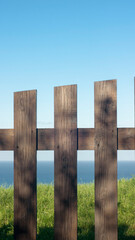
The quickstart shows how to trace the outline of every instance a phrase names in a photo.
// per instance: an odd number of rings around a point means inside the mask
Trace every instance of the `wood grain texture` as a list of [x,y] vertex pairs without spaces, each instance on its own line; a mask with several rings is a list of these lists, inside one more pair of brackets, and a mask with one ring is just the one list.
[[0,129],[0,150],[14,150],[14,130],[12,129]]
[[118,150],[135,150],[135,128],[119,128],[117,129],[118,133]]
[[94,138],[95,132],[94,128],[79,128],[77,129],[78,133],[78,150],[94,150]]
[[54,129],[49,128],[47,129],[37,129],[37,150],[54,150]]
[[94,99],[95,103],[95,240],[117,240],[117,105],[116,80],[109,81],[95,82],[94,95],[95,95]]
[[[117,128],[117,149],[120,150],[135,150],[135,128]],[[95,148],[94,143],[95,133],[95,129],[93,128],[78,128],[78,150],[94,150]]]
[[14,132],[15,136],[14,138],[15,142],[14,151],[14,234],[15,240],[36,240],[36,229],[37,221],[36,219],[37,215],[36,210],[37,212],[36,188],[36,173],[37,169],[36,156],[36,91],[35,90],[31,91],[17,92],[14,95]]
[[[117,141],[118,139],[117,145],[117,149],[120,150],[135,150],[135,129],[133,128],[117,128]],[[77,150],[94,150],[94,146],[95,130],[94,128],[78,128],[77,131]],[[43,129],[39,129],[41,128],[37,129],[37,150],[54,150],[54,130],[53,128]],[[3,150],[14,150],[14,129],[0,129],[0,151]]]
[[77,240],[77,85],[72,85],[68,86],[58,87],[54,88],[54,122],[55,126],[54,135],[55,142],[54,153],[54,196],[55,194],[54,203],[54,224],[55,240]]

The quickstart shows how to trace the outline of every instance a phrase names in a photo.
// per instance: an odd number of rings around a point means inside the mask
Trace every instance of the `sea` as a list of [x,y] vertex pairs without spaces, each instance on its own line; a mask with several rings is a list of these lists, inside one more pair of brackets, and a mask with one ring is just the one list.
[[[54,161],[37,161],[37,183],[50,184],[54,184]],[[83,183],[87,183],[94,182],[94,161],[78,161],[77,164],[77,182],[83,184]],[[6,187],[8,187],[14,183],[14,165],[13,161],[0,161],[0,186],[2,185]],[[118,179],[120,179],[124,178],[129,179],[133,177],[135,177],[135,161],[118,161],[117,166],[117,175]]]

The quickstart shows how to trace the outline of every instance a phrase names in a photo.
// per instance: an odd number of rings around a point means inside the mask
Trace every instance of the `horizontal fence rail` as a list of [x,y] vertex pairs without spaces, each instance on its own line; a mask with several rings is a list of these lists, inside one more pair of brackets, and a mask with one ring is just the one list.
[[0,150],[5,151],[14,151],[14,240],[37,240],[37,150],[54,150],[54,240],[77,240],[77,150],[95,150],[95,240],[118,240],[117,199],[117,150],[135,150],[135,128],[117,128],[117,80],[110,80],[108,81],[95,82],[94,89],[94,102],[95,128],[77,128],[77,85],[63,86],[54,88],[54,128],[37,128],[37,96],[36,90],[17,92],[14,95],[14,129],[0,129]]
[[[117,150],[135,150],[135,129],[133,128],[117,128]],[[93,128],[77,128],[77,150],[95,150],[94,143],[95,133],[95,129]],[[54,150],[54,129],[52,128],[38,128],[36,129],[37,135],[37,139],[36,150]],[[0,129],[0,150],[6,151],[10,150],[14,151],[14,129]]]

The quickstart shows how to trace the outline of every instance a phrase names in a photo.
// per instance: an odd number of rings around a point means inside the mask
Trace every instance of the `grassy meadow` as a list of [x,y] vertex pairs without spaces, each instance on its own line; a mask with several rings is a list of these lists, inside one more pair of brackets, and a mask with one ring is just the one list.
[[[123,179],[118,181],[118,240],[135,240],[135,178],[131,178],[130,180]],[[37,186],[37,240],[54,240],[54,228],[53,230],[54,222],[54,189],[53,185],[47,185],[41,184]],[[90,184],[78,184],[78,240],[94,240],[94,184],[92,183]],[[13,240],[13,187],[5,188],[0,186],[0,240]]]

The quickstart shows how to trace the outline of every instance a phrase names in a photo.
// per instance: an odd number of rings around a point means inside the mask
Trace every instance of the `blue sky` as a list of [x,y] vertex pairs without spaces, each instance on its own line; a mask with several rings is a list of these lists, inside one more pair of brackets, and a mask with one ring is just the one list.
[[[134,87],[135,65],[135,13],[134,15],[135,4],[135,0],[125,1],[117,0],[109,1],[102,0],[92,1],[83,0],[85,1],[74,0],[70,1],[34,0],[5,0],[0,0],[0,85],[1,89],[0,100],[0,109],[1,113],[0,122],[0,128],[13,128],[13,92],[23,90],[37,89],[37,127],[42,128],[54,127],[53,100],[53,96],[54,86],[73,84],[78,84],[78,127],[94,127],[94,81],[98,81],[112,79],[117,79],[117,123],[118,127],[134,127]],[[134,151],[118,151],[118,159],[134,159]],[[93,159],[94,155],[93,151],[78,152],[78,159]],[[45,159],[49,160],[53,158],[53,152],[38,152],[38,159]],[[0,152],[0,160],[5,160],[13,158],[13,153],[9,152]]]

